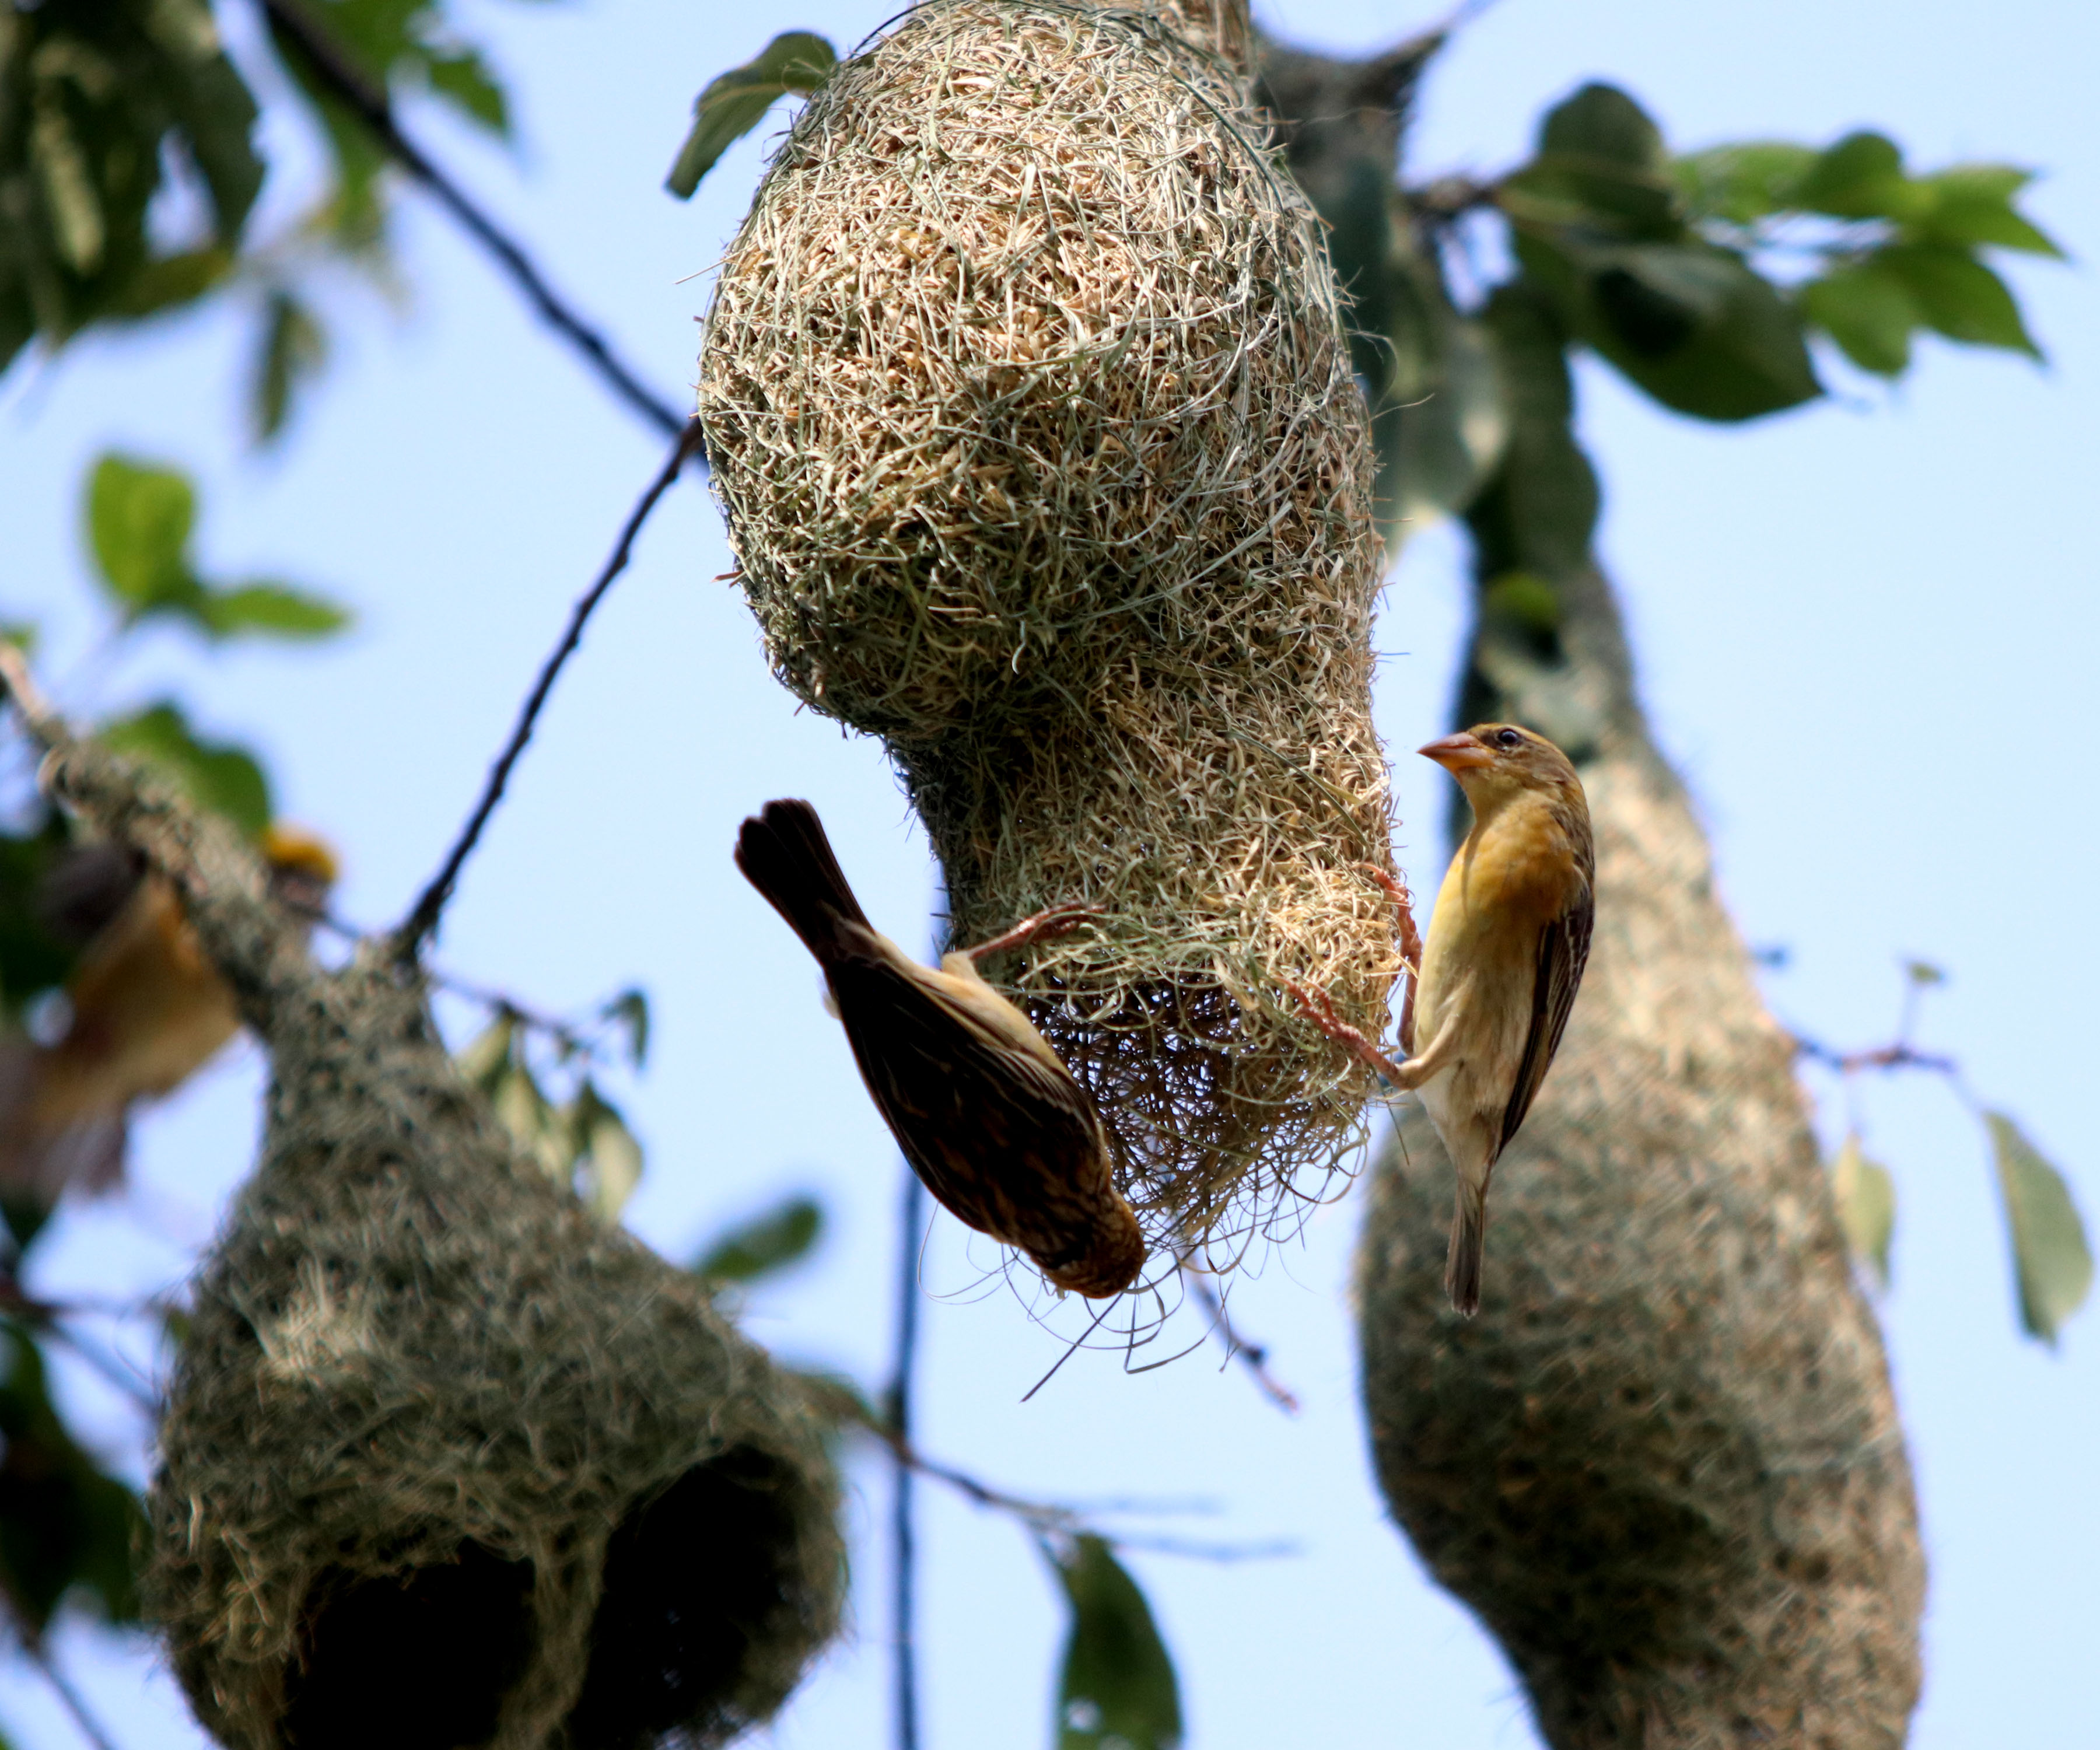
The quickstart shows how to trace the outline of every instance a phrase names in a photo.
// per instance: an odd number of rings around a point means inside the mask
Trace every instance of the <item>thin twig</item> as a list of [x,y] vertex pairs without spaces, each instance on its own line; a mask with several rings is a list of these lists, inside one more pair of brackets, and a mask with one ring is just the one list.
[[61,1700],[83,1736],[99,1750],[117,1750],[115,1742],[87,1706],[84,1697],[56,1661],[42,1635],[24,1633],[21,1638],[24,1651]]
[[1952,1056],[1921,1052],[1904,1042],[1844,1053],[1798,1034],[1793,1041],[1796,1055],[1824,1065],[1847,1075],[1864,1069],[1915,1069],[1956,1078],[1959,1076],[1959,1065]]
[[[1012,1494],[926,1456],[882,1424],[857,1423],[890,1451],[893,1461],[906,1470],[943,1483],[979,1506],[1014,1517],[1036,1535],[1094,1535],[1114,1546],[1220,1562],[1263,1558],[1296,1553],[1299,1545],[1285,1539],[1245,1544],[1202,1542],[1183,1539],[1105,1532],[1092,1523],[1092,1514],[1106,1511],[1141,1513],[1189,1510],[1188,1503],[1132,1501],[1086,1505],[1047,1502]],[[1211,1510],[1204,1502],[1196,1510]]]
[[[869,1430],[890,1448],[893,1456],[893,1719],[897,1750],[919,1750],[919,1714],[915,1647],[915,1532],[913,1483],[915,1457],[911,1446],[912,1400],[918,1343],[918,1286],[915,1265],[926,1212],[926,1195],[918,1175],[907,1165],[898,1250],[896,1323],[891,1378],[885,1390],[882,1424]],[[955,1474],[942,1479],[974,1493],[977,1488]]]
[[668,435],[678,435],[686,421],[615,356],[608,342],[557,294],[519,244],[511,238],[422,151],[403,134],[394,116],[386,90],[359,67],[302,0],[261,0],[262,9],[281,39],[293,45],[312,76],[359,117],[390,157],[431,193],[498,262],[543,319],[574,346],[624,400]]
[[445,862],[394,937],[395,958],[404,962],[412,959],[436,926],[463,866],[501,797],[511,771],[531,738],[537,717],[564,663],[579,646],[589,617],[629,561],[631,548],[641,527],[701,442],[699,421],[687,421],[664,465],[630,514],[611,555],[589,590],[575,605],[563,636],[547,659],[523,707],[507,745],[492,768],[481,798]]
[[1239,1360],[1264,1395],[1288,1414],[1297,1414],[1300,1408],[1299,1401],[1268,1369],[1268,1351],[1265,1346],[1246,1340],[1233,1326],[1223,1298],[1211,1283],[1207,1274],[1185,1258],[1179,1262],[1183,1278],[1202,1307],[1227,1350],[1228,1358]]

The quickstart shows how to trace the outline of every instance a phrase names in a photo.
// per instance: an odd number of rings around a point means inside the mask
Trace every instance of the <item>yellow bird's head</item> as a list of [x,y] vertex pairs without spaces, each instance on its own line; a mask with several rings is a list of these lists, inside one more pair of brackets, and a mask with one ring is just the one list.
[[1458,781],[1477,817],[1485,817],[1522,794],[1539,792],[1579,802],[1584,794],[1573,765],[1555,745],[1530,730],[1507,723],[1485,723],[1428,743],[1418,751],[1444,767]]
[[315,916],[325,910],[328,895],[339,877],[339,864],[333,850],[324,840],[302,828],[280,822],[272,824],[264,833],[260,847],[270,871],[272,889],[278,899],[295,912]]

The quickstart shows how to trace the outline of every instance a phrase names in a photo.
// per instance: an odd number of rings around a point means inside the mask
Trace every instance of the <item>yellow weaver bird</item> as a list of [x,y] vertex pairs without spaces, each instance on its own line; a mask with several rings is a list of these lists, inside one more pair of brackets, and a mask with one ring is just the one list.
[[1027,1253],[1054,1286],[1098,1299],[1122,1293],[1140,1274],[1147,1250],[1134,1213],[1114,1184],[1105,1133],[1094,1103],[1023,1012],[981,977],[977,961],[1073,923],[1088,906],[1063,906],[1037,915],[976,949],[946,953],[938,971],[924,967],[871,927],[846,881],[814,809],[804,800],[774,800],[742,826],[735,855],[738,867],[780,914],[818,962],[867,1090],[909,1162],[933,1197],[968,1227]]
[[1396,1065],[1337,1017],[1323,994],[1292,989],[1325,1031],[1364,1058],[1392,1087],[1417,1092],[1457,1171],[1456,1201],[1445,1281],[1452,1307],[1469,1317],[1478,1311],[1489,1182],[1493,1166],[1526,1117],[1560,1042],[1588,958],[1594,915],[1595,851],[1586,800],[1573,765],[1553,743],[1515,725],[1486,723],[1432,743],[1418,751],[1453,773],[1475,815],[1441,886],[1411,998],[1412,1037],[1403,1021],[1404,1063]]
[[[111,1188],[122,1177],[132,1104],[170,1093],[214,1057],[240,1029],[234,998],[205,954],[172,887],[115,845],[101,843],[79,845],[63,856],[43,896],[51,927],[86,943],[64,990],[69,1016],[64,1033],[47,1044],[18,1035],[0,1039],[0,1192],[26,1194],[48,1206],[71,1185],[91,1192]],[[262,844],[276,896],[297,912],[318,916],[338,872],[334,856],[320,840],[295,829],[271,827]]]

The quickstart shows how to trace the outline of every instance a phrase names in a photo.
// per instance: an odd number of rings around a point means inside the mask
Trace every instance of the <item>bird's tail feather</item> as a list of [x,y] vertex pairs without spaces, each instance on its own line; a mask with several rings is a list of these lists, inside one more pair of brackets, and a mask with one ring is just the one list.
[[1487,1187],[1485,1181],[1476,1185],[1462,1176],[1458,1181],[1453,1223],[1450,1234],[1445,1282],[1450,1304],[1458,1312],[1469,1318],[1476,1315],[1479,1307],[1486,1217]]
[[843,922],[867,927],[867,919],[844,876],[814,809],[805,800],[783,800],[768,802],[760,814],[743,822],[734,856],[738,867],[790,925],[819,962],[827,964],[843,950],[840,927]]

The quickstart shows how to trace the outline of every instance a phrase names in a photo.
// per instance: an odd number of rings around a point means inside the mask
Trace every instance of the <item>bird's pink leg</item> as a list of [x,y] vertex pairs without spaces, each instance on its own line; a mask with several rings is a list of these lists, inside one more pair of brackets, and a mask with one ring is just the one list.
[[961,951],[974,963],[998,953],[1024,946],[1045,936],[1073,928],[1083,917],[1104,910],[1102,905],[1087,902],[1072,902],[1047,909],[1019,922],[1008,930],[983,943]]
[[1310,990],[1286,978],[1280,982],[1295,998],[1315,1026],[1326,1037],[1364,1062],[1388,1087],[1400,1087],[1402,1069],[1385,1056],[1362,1031],[1342,1020],[1326,993]]
[[1419,986],[1423,948],[1423,941],[1413,914],[1411,893],[1405,884],[1378,866],[1365,862],[1357,866],[1386,891],[1395,908],[1401,941],[1402,965],[1409,977],[1401,1014],[1398,1036],[1403,1053],[1412,1053],[1414,1047],[1414,1018],[1416,995]]

